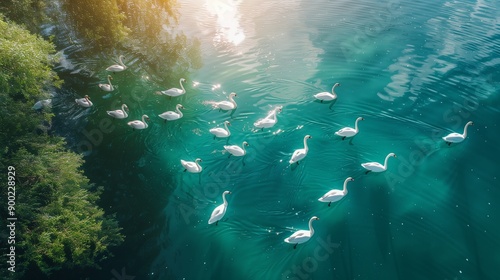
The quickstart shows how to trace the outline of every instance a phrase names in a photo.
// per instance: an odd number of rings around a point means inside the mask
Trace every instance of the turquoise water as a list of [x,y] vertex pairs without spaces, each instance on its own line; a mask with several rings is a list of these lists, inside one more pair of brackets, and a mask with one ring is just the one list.
[[[113,55],[98,55],[90,61],[76,52],[67,56],[59,71],[67,83],[55,102],[56,124],[61,134],[67,137],[71,148],[86,155],[85,173],[97,184],[106,187],[101,204],[111,213],[116,213],[127,239],[100,271],[89,271],[87,276],[93,279],[111,279],[124,270],[136,279],[498,279],[500,260],[499,222],[500,198],[497,167],[500,150],[494,141],[498,133],[500,97],[499,57],[500,44],[499,4],[493,1],[351,1],[206,1],[181,0],[179,26],[187,35],[200,38],[203,66],[186,77],[186,94],[172,99],[156,95],[155,91],[178,86],[178,78],[159,83],[161,74],[152,74],[133,50],[116,50]],[[116,90],[110,94],[103,94],[96,85],[105,81],[105,68],[114,62],[118,54],[124,54],[129,70],[112,75]],[[282,241],[297,229],[305,229],[311,216],[318,216],[313,239],[295,249]],[[354,177],[347,196],[330,207],[316,200],[332,188],[340,189],[348,176]],[[389,159],[388,172],[365,175],[360,163],[371,161],[381,162],[390,151],[398,157]],[[212,210],[222,202],[221,193],[229,189],[227,216],[216,226],[207,224]],[[256,130],[252,124],[277,106],[284,107],[272,129]],[[447,146],[440,138],[453,131],[461,132],[469,119],[475,122],[462,144]],[[232,112],[213,110],[206,102],[225,100],[230,92],[236,92],[238,108]],[[292,152],[301,147],[305,134],[311,135],[308,156],[297,166],[287,164]],[[334,132],[345,126],[352,126],[359,115],[366,119],[359,124],[360,132],[352,141],[335,136]],[[239,145],[246,140],[250,145],[246,159],[228,157],[223,148],[226,143]],[[174,108],[179,103],[185,107],[183,119],[165,124],[157,115]],[[316,93],[330,90],[335,81],[340,83],[335,103],[320,103],[311,96]],[[214,139],[208,130],[226,121],[232,122],[230,139]],[[179,159],[192,160],[202,158],[203,173],[198,174],[184,173]],[[131,110],[127,121],[109,119],[105,111],[118,109],[123,101]],[[139,118],[146,113],[151,119],[146,130],[131,130],[125,122]],[[95,105],[89,109],[78,108],[72,100],[89,94]]]

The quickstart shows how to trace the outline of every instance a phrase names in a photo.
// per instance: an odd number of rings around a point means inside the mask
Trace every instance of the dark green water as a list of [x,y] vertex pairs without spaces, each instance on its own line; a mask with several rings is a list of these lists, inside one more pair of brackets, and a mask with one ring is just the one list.
[[[67,137],[72,148],[86,154],[85,173],[97,184],[106,187],[101,205],[111,213],[116,213],[127,239],[100,271],[89,271],[87,276],[93,279],[119,279],[123,272],[141,279],[499,279],[500,251],[499,231],[500,195],[498,172],[500,152],[495,139],[498,135],[500,96],[500,23],[499,4],[495,1],[313,1],[189,1],[180,1],[180,28],[189,35],[201,39],[203,67],[187,77],[186,94],[172,99],[156,95],[155,91],[178,86],[178,79],[160,83],[161,74],[152,74],[133,50],[114,50],[111,55],[96,54],[93,58],[83,57],[72,47],[65,49],[66,59],[59,69],[67,84],[55,101],[57,130]],[[226,121],[230,121],[232,134],[227,143],[240,145],[245,139],[250,145],[245,163],[222,152],[227,140],[214,140],[208,130]],[[321,217],[314,224],[316,232],[312,239],[295,250],[282,240],[298,229],[305,229],[311,216]],[[116,90],[105,95],[96,85],[105,81],[107,65],[114,64],[119,53],[124,55],[128,70],[112,75]],[[354,177],[346,197],[330,207],[316,200],[332,188],[340,189],[345,178]],[[231,190],[227,214],[218,226],[206,224],[212,211],[220,202],[224,190]],[[306,134],[312,135],[308,157],[298,166],[290,167],[288,160]],[[360,163],[371,161],[381,162],[390,151],[399,157],[390,159],[387,173],[365,175]],[[256,130],[252,124],[278,105],[284,106],[273,129]],[[206,102],[226,99],[230,92],[236,92],[238,107],[233,113],[214,111]],[[357,116],[364,117],[359,134],[351,141],[343,141],[333,133],[344,126],[352,126]],[[461,132],[469,119],[475,122],[462,144],[447,146],[440,138],[453,131]],[[316,102],[312,95],[321,91],[329,91],[336,81],[342,84],[336,90],[339,99],[333,104]],[[179,103],[186,107],[183,119],[165,124],[157,115],[174,108]],[[184,173],[179,159],[192,160],[198,157],[203,159],[201,175]],[[128,120],[110,120],[105,111],[117,109],[124,102],[131,109]],[[140,118],[144,113],[151,118],[147,130],[133,131],[125,122]],[[89,94],[95,105],[85,110],[75,105],[73,99]]]

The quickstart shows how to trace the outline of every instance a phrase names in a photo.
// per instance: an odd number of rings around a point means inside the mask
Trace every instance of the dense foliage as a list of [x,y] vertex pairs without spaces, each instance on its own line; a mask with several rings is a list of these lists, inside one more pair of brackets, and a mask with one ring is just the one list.
[[[1,274],[10,273],[4,277],[0,275],[1,279],[21,278],[28,270],[34,270],[46,274],[65,268],[78,268],[95,266],[102,259],[110,255],[109,246],[118,245],[122,240],[117,223],[113,218],[104,216],[104,211],[97,206],[99,192],[82,173],[81,168],[83,161],[81,156],[66,150],[63,139],[47,133],[52,118],[49,110],[36,111],[31,108],[36,101],[48,97],[48,91],[53,87],[59,85],[59,80],[51,69],[53,62],[54,46],[48,42],[17,25],[0,19],[0,123],[2,128],[0,132],[0,182],[7,182],[7,166],[14,166],[16,170],[15,206],[16,228],[16,274],[11,274],[6,268],[6,262],[2,262]],[[7,205],[7,188],[1,188],[2,205]],[[1,252],[7,252],[7,245],[2,241]],[[1,211],[2,221],[6,221],[7,211]],[[2,240],[7,240],[7,236],[1,236]]]
[[49,3],[44,0],[2,0],[0,3],[0,13],[4,15],[11,20],[17,23],[22,23],[29,31],[36,32],[39,28],[41,24],[46,18],[44,11],[47,3]]

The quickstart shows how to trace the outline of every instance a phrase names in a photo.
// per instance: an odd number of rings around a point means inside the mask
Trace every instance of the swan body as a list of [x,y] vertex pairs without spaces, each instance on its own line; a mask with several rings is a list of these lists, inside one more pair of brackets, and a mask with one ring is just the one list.
[[473,123],[474,122],[470,121],[465,125],[463,134],[457,133],[451,133],[446,136],[442,138],[448,145],[451,145],[451,143],[459,143],[465,140],[467,136],[467,130],[468,126],[473,125]]
[[47,99],[45,100],[41,100],[36,102],[32,108],[32,109],[37,110],[39,110],[45,107],[50,107],[52,103],[52,101],[51,99]]
[[122,104],[121,109],[120,111],[120,109],[112,111],[107,111],[107,113],[108,115],[117,119],[124,119],[128,117],[128,116],[127,112],[128,108],[126,104]]
[[79,105],[83,107],[88,107],[86,108],[93,106],[93,104],[90,100],[90,97],[87,95],[85,95],[84,98],[76,99],[75,98],[75,102]]
[[269,128],[274,126],[277,122],[277,112],[281,112],[283,107],[279,106],[273,110],[269,115],[264,118],[259,120],[254,123],[254,126],[258,128]]
[[107,71],[115,72],[119,72],[123,71],[128,68],[126,67],[122,61],[122,57],[123,59],[124,57],[125,56],[121,55],[119,57],[119,64],[112,65],[106,68]]
[[172,97],[176,97],[182,95],[186,92],[184,86],[183,87],[183,82],[185,82],[185,80],[186,79],[182,78],[179,80],[180,86],[182,88],[171,88],[167,90],[157,92],[160,94],[166,95]]
[[314,234],[314,229],[311,223],[315,220],[319,220],[319,218],[315,216],[313,216],[309,221],[309,230],[299,230],[294,233],[289,237],[284,239],[284,242],[292,244],[295,244],[294,249],[295,249],[298,244],[301,244],[307,242]]
[[229,101],[224,101],[216,102],[213,104],[214,108],[218,108],[222,110],[232,110],[236,109],[237,105],[233,98],[238,95],[236,93],[232,92],[231,94],[230,92],[229,98],[228,96]]
[[236,145],[225,145],[224,148],[227,151],[232,155],[237,156],[244,156],[246,153],[245,147],[250,145],[245,141],[244,140],[241,147]]
[[358,126],[358,122],[365,119],[361,118],[363,117],[358,117],[355,122],[355,128],[347,127],[345,127],[335,132],[335,134],[344,138],[341,139],[345,139],[347,137],[352,137],[356,135],[359,131]]
[[144,129],[148,127],[146,120],[149,120],[149,117],[147,115],[143,115],[142,117],[142,121],[140,120],[136,120],[126,123],[134,129]]
[[351,177],[348,177],[344,182],[343,189],[341,190],[335,189],[331,190],[318,199],[318,201],[323,202],[329,202],[328,207],[333,202],[335,202],[341,200],[348,192],[347,187],[347,183],[355,180]]
[[307,140],[313,137],[309,136],[311,135],[306,135],[304,138],[304,148],[295,150],[289,162],[290,164],[297,163],[301,160],[303,159],[307,156],[308,150]]
[[228,130],[228,125],[230,125],[230,122],[225,120],[224,125],[225,128],[221,128],[219,127],[210,129],[209,132],[215,136],[216,137],[222,138],[226,138],[230,136],[231,134],[229,128]]
[[203,161],[199,158],[196,158],[194,162],[190,161],[180,160],[182,166],[185,168],[184,171],[185,172],[187,171],[191,173],[199,173],[202,171],[202,167],[200,166],[198,162],[202,162]]
[[158,116],[166,121],[170,121],[179,119],[183,117],[183,115],[180,109],[184,109],[184,108],[181,104],[177,104],[176,107],[176,111],[168,111],[163,113]]
[[208,222],[208,224],[211,224],[216,223],[217,226],[219,220],[221,220],[224,216],[226,212],[228,204],[227,200],[226,199],[226,195],[232,193],[229,191],[224,191],[222,195],[223,200],[223,204],[222,204],[218,206],[214,209]]
[[101,90],[109,92],[114,90],[114,88],[112,84],[111,85],[111,81],[113,78],[109,75],[108,74],[107,81],[108,79],[108,84],[99,84],[98,86]]
[[388,159],[391,157],[396,157],[396,154],[392,153],[389,153],[386,157],[383,165],[377,162],[370,162],[361,164],[362,167],[366,169],[367,169],[367,173],[371,171],[376,172],[381,172],[386,171],[387,167]]
[[331,93],[329,92],[321,92],[314,95],[314,97],[322,102],[325,101],[331,101],[336,99],[337,97],[337,95],[334,90],[337,86],[340,86],[340,83],[335,83],[332,88]]

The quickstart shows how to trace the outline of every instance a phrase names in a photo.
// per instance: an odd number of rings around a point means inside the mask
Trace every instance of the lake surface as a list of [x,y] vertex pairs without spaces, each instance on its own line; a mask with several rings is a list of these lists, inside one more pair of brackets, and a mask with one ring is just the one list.
[[[71,149],[86,154],[84,171],[94,183],[105,187],[101,205],[110,213],[116,213],[127,239],[100,271],[90,271],[84,276],[93,279],[119,279],[126,275],[143,279],[500,279],[500,222],[499,148],[497,144],[500,116],[500,4],[495,1],[367,1],[243,1],[187,0],[179,2],[179,27],[184,33],[201,41],[202,67],[186,78],[186,94],[176,98],[154,95],[156,91],[179,86],[178,78],[159,83],[132,50],[118,50],[88,59],[73,48],[64,49],[65,59],[58,69],[66,83],[54,103],[58,133],[67,137]],[[96,84],[105,82],[107,66],[115,63],[119,53],[124,55],[128,70],[112,75],[116,90],[109,94],[101,92]],[[305,229],[312,215],[321,219],[314,222],[315,233],[311,240],[294,248],[282,240],[298,229]],[[331,189],[341,189],[346,177],[353,177],[347,197],[329,207],[317,199]],[[221,193],[230,190],[228,212],[217,226],[207,223],[213,209],[222,202]],[[269,129],[256,129],[252,124],[277,106],[283,106],[276,125]],[[366,174],[360,164],[371,161],[382,162],[389,152],[397,153],[397,158],[389,158],[387,172]],[[474,122],[464,143],[448,145],[440,138],[451,132],[461,132],[470,119]],[[227,99],[230,92],[236,92],[237,109],[231,112],[214,110],[208,103]],[[308,156],[297,166],[288,163],[294,149],[302,148],[304,135],[310,135]],[[246,158],[229,157],[222,147],[228,143],[240,145],[244,140],[250,144]],[[359,123],[360,132],[355,138],[343,140],[333,133],[343,127],[353,126],[357,116],[365,119]],[[333,103],[321,103],[312,97],[316,93],[330,90],[336,81],[342,85],[335,90],[339,98]],[[229,139],[214,139],[208,130],[227,120],[231,122]],[[184,106],[184,118],[166,123],[157,115],[175,108],[176,103]],[[191,160],[202,158],[203,173],[198,174],[184,172],[179,160]],[[128,120],[110,120],[105,111],[118,109],[124,101],[130,109]],[[131,130],[126,121],[139,119],[145,113],[151,118],[146,130]],[[72,100],[89,94],[95,105],[89,109],[78,107]]]

